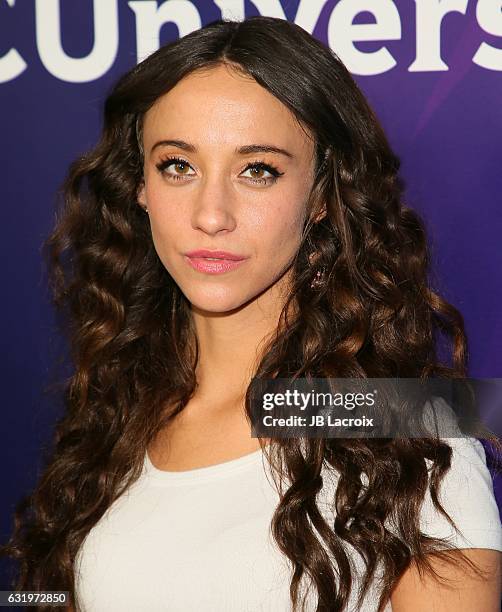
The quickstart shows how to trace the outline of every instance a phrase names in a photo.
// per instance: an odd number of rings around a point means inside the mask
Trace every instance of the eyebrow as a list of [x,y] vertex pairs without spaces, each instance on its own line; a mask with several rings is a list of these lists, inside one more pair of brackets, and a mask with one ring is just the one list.
[[[251,144],[239,147],[235,149],[235,154],[243,155],[257,153],[278,153],[293,159],[294,155],[290,152],[282,148],[267,144]],[[198,152],[195,146],[182,140],[161,140],[154,144],[151,149],[151,153],[157,148],[163,146],[173,146],[192,153]]]

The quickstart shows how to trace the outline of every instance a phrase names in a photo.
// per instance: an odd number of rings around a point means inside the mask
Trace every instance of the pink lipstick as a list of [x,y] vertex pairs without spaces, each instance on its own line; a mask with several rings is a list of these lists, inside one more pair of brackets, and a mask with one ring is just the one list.
[[194,270],[210,274],[218,274],[233,270],[240,266],[248,257],[224,251],[214,251],[202,249],[200,250],[192,251],[185,254],[187,261]]

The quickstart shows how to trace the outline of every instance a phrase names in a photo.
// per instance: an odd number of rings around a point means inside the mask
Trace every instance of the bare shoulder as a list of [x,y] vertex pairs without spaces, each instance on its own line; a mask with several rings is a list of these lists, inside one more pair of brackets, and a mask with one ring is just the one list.
[[[492,549],[479,548],[461,549],[465,556],[474,563],[477,568],[484,572],[484,577],[477,576],[473,571],[466,569],[460,565],[456,566],[434,557],[431,563],[434,569],[444,580],[444,585],[428,574],[421,576],[414,564],[407,569],[396,585],[391,596],[392,612],[421,612],[425,610],[437,610],[443,612],[470,612],[474,610],[483,610],[483,612],[499,612],[501,597],[501,570],[502,556],[500,551]],[[453,551],[453,555],[460,556],[460,551]]]

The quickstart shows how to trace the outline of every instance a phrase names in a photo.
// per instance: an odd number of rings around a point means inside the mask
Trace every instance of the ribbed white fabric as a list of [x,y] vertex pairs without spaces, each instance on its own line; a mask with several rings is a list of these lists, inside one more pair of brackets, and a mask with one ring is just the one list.
[[[146,454],[142,476],[108,510],[86,537],[75,562],[77,593],[81,612],[286,612],[292,610],[289,595],[290,571],[286,558],[276,547],[269,529],[270,521],[278,500],[265,458],[260,450],[231,461],[185,472],[168,472],[156,469]],[[448,439],[453,448],[452,466],[442,483],[440,500],[463,534],[457,535],[444,517],[435,510],[429,495],[424,500],[421,517],[422,530],[429,535],[448,537],[459,548],[490,548],[502,551],[502,528],[483,446],[474,438]],[[337,482],[337,474],[326,471],[323,490],[319,502],[324,515],[333,521],[333,510],[329,507]],[[379,591],[375,581],[363,605],[357,612],[376,612]],[[363,567],[362,560],[353,549],[347,548],[357,576]],[[349,607],[349,612],[356,612],[357,579]],[[310,610],[315,610],[314,599],[310,598]],[[389,602],[386,612],[393,610]]]

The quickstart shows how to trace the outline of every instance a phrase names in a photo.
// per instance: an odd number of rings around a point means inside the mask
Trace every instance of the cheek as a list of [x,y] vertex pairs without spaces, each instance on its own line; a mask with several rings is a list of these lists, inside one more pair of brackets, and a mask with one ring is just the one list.
[[260,237],[260,242],[266,246],[266,250],[271,252],[277,258],[283,259],[291,256],[299,246],[306,209],[302,196],[293,193],[285,195],[278,200],[276,199],[257,213],[255,221],[254,234]]
[[180,214],[179,210],[173,206],[166,205],[166,197],[158,197],[153,193],[148,199],[149,217],[151,236],[154,248],[159,258],[170,274],[174,273],[173,266],[180,246],[184,246],[183,240],[185,221]]
[[171,236],[176,235],[180,228],[186,221],[184,217],[184,211],[188,211],[186,204],[177,194],[175,190],[167,190],[160,180],[154,178],[150,180],[149,187],[146,192],[146,196],[148,204],[150,221],[153,237],[157,236],[166,239]]
[[176,233],[174,219],[171,219],[169,213],[168,215],[163,211],[160,213],[150,213],[150,222],[153,242],[157,252],[162,259],[162,253],[168,253],[173,244],[173,240]]

